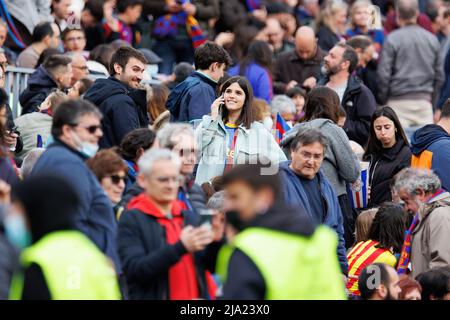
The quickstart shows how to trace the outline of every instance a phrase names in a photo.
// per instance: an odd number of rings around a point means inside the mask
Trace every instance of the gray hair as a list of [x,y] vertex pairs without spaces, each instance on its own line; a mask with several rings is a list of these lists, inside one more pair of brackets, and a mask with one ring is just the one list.
[[319,130],[315,128],[309,128],[303,127],[301,128],[300,128],[292,141],[291,146],[291,150],[296,151],[300,146],[301,145],[309,145],[314,143],[316,142],[320,143],[326,150],[328,144],[328,140],[324,134]]
[[34,166],[46,149],[44,148],[35,148],[31,150],[30,150],[28,154],[24,157],[20,171],[21,173],[22,179],[27,179],[30,175]]
[[176,139],[175,138],[179,136],[186,135],[190,136],[194,139],[194,131],[191,125],[183,123],[168,123],[161,128],[157,133],[157,137],[159,144],[161,148],[165,148],[172,149],[176,143]]
[[224,211],[225,203],[225,193],[223,190],[217,192],[212,195],[207,204],[207,208],[213,210],[220,211],[218,212],[222,212]]
[[406,168],[401,171],[395,176],[395,182],[393,187],[396,192],[402,190],[406,191],[409,195],[418,195],[418,190],[422,189],[426,194],[434,193],[441,187],[441,183],[437,175],[430,170],[413,168]]
[[150,149],[152,150],[147,150],[139,160],[138,165],[140,170],[144,175],[149,176],[152,174],[153,166],[156,161],[165,160],[171,161],[179,170],[181,166],[181,161],[178,156],[174,154],[174,153],[167,149]]
[[296,112],[296,108],[294,103],[292,99],[285,95],[278,95],[274,96],[270,104],[272,114],[275,115],[278,113],[282,114],[285,113],[294,113]]
[[396,5],[397,12],[398,14],[398,18],[405,21],[411,21],[416,19],[419,11],[419,5],[417,0],[397,0]]

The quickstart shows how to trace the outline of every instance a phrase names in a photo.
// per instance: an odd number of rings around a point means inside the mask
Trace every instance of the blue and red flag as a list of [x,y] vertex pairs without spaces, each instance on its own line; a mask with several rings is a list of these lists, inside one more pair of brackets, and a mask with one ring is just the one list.
[[291,128],[287,123],[281,116],[278,112],[277,114],[276,121],[276,123],[275,130],[276,128],[275,137],[277,143],[280,144],[281,141],[285,132],[289,131]]

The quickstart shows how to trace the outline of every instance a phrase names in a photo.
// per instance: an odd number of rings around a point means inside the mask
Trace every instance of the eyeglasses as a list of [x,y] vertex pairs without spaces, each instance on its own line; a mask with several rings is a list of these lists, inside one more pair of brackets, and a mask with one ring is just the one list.
[[188,157],[192,155],[197,156],[200,150],[192,148],[191,149],[185,148],[183,149],[175,150],[177,151],[179,156],[182,157]]
[[88,66],[84,65],[85,66],[76,66],[72,65],[72,68],[76,68],[82,70],[88,70]]
[[73,124],[70,126],[75,127],[80,127],[85,129],[91,134],[97,133],[96,132],[97,130],[101,130],[102,129],[101,125],[95,125],[87,126],[87,127],[76,124]]
[[125,176],[115,175],[111,175],[110,177],[113,184],[118,185],[122,180],[126,185],[127,179],[127,177]]
[[66,39],[66,41],[70,42],[77,41],[85,40],[85,37],[81,37],[81,36],[79,37],[71,37]]
[[324,156],[323,154],[314,154],[304,151],[303,151],[299,153],[303,158],[308,159],[312,159],[318,161],[318,160],[322,160]]
[[180,176],[173,176],[171,177],[156,177],[156,179],[158,182],[166,184],[170,182],[176,183],[180,183],[182,179],[182,177]]

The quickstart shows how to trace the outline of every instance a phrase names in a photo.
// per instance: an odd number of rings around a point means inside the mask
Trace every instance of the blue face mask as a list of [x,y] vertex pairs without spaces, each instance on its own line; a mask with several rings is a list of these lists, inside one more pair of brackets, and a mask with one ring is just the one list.
[[90,143],[85,143],[85,142],[81,144],[80,152],[90,158],[95,156],[99,148],[100,147],[96,144]]
[[94,156],[97,152],[99,148],[98,144],[86,142],[81,141],[81,140],[75,132],[73,130],[73,136],[75,143],[77,143],[79,145],[78,150],[80,152],[86,156],[90,158]]
[[21,249],[25,248],[31,244],[31,235],[26,226],[25,221],[22,215],[18,214],[13,214],[5,218],[4,224],[5,230],[5,234],[7,238],[12,244]]

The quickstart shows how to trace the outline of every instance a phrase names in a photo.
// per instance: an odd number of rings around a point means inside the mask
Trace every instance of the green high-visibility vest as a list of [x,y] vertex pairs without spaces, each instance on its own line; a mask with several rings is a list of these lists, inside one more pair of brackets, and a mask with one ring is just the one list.
[[226,281],[229,260],[235,248],[237,248],[247,255],[254,263],[260,272],[265,282],[266,294],[265,299],[270,300],[337,300],[346,299],[345,287],[337,256],[337,248],[338,240],[336,234],[326,226],[319,226],[311,237],[307,237],[269,229],[253,227],[246,229],[235,237],[233,243],[222,248],[219,254],[217,264],[217,271],[222,281]]
[[[111,262],[107,258],[86,236],[77,231],[57,231],[47,235],[30,247],[24,250],[21,256],[21,263],[25,269],[33,263],[40,266],[51,296],[52,300],[117,300],[121,298],[117,277]],[[16,300],[21,299],[23,287],[23,274],[14,274],[12,281],[10,295],[10,299]]]

